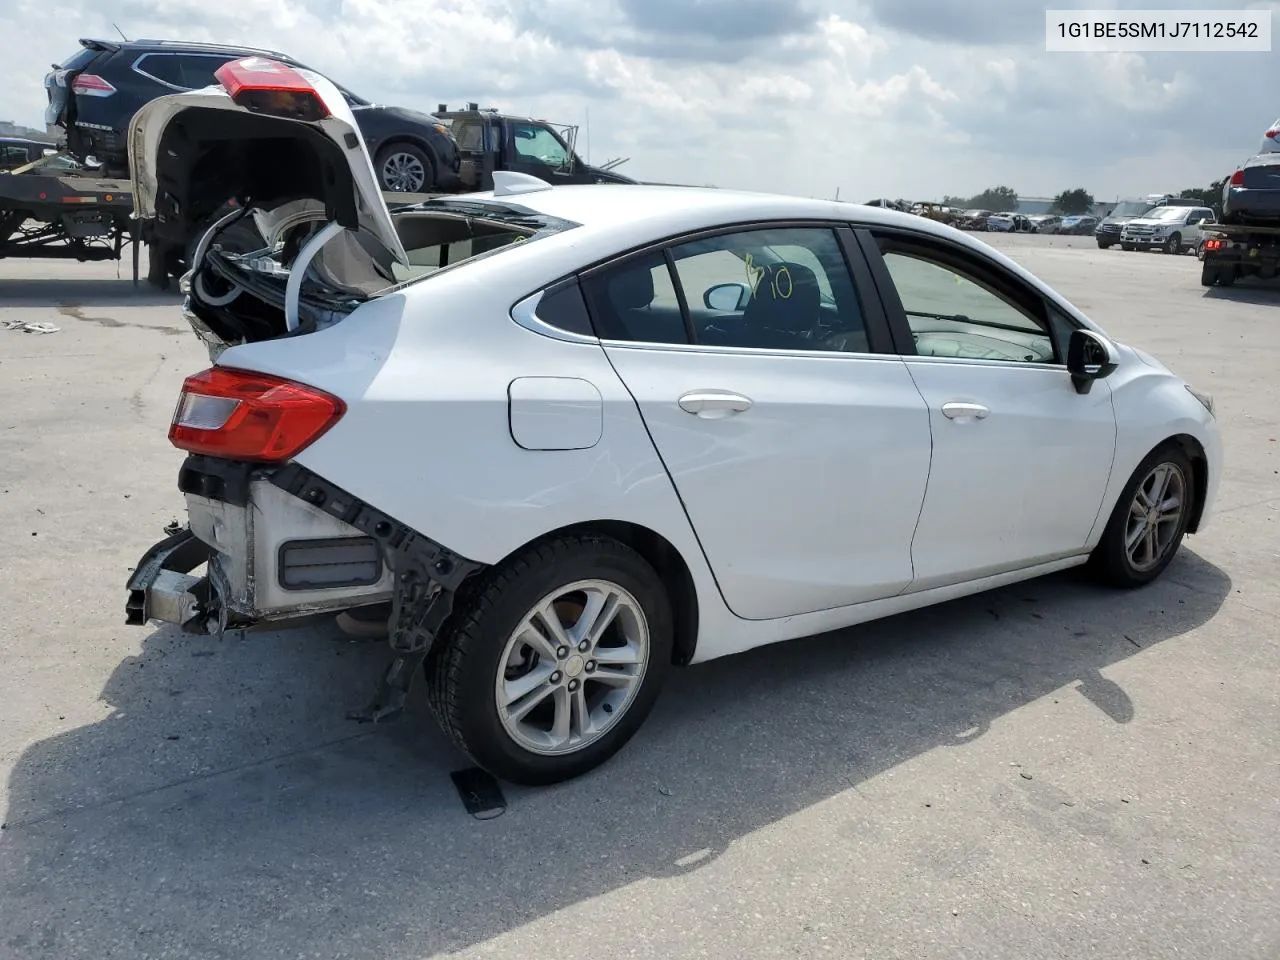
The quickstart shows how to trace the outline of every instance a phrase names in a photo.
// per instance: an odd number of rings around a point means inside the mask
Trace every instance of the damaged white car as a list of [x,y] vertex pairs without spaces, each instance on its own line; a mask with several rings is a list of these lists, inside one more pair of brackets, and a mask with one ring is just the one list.
[[439,199],[389,213],[345,101],[323,77],[256,58],[221,67],[220,87],[153,100],[130,128],[137,206],[162,234],[190,244],[186,314],[215,363],[186,381],[169,436],[188,455],[179,475],[190,524],[148,550],[129,581],[128,621],[164,620],[201,634],[387,604],[394,661],[370,716],[394,714],[419,670],[440,723],[479,765],[514,782],[549,783],[585,772],[615,753],[642,723],[669,668],[888,615],[1088,562],[1109,583],[1133,587],[1153,580],[1208,517],[1222,468],[1213,404],[1146,354],[1111,340],[1069,303],[1009,259],[950,227],[890,210],[788,197],[661,186],[553,186],[525,176],[497,174],[494,192]]

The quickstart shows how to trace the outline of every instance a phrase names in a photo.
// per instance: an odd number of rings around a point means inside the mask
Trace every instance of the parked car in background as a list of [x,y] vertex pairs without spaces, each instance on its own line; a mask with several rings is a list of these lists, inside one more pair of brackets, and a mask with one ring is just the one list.
[[[284,53],[253,48],[161,40],[117,41],[81,39],[81,48],[46,75],[44,82],[48,99],[45,118],[48,131],[64,139],[70,153],[78,159],[96,158],[104,176],[128,177],[128,151],[125,133],[130,119],[142,105],[162,95],[214,86],[214,71],[225,63],[250,56],[261,56],[295,66],[303,66]],[[446,125],[431,115],[398,107],[374,104],[339,86],[353,113],[384,190],[411,193],[454,188],[457,178],[460,157]]]
[[1017,232],[1028,233],[1035,232],[1035,226],[1031,219],[1025,215],[1013,213],[998,213],[987,218],[986,227],[987,231],[1006,232]]
[[975,209],[971,209],[961,212],[958,225],[961,229],[977,231],[986,231],[989,218],[994,215],[992,211]]
[[1204,226],[1217,221],[1212,209],[1206,207],[1174,206],[1167,205],[1154,208],[1142,216],[1128,220],[1122,227],[1120,244],[1124,250],[1149,249],[1157,248],[1171,254],[1197,250],[1202,239]]
[[1272,226],[1280,224],[1280,150],[1260,154],[1250,159],[1234,172],[1224,185],[1222,197],[1222,221],[1227,224],[1247,224]]
[[1152,201],[1144,200],[1128,200],[1118,203],[1111,213],[1097,224],[1094,234],[1099,248],[1106,249],[1120,242],[1123,226],[1131,220],[1144,215],[1156,206]]
[[1092,235],[1099,222],[1099,218],[1092,215],[1069,215],[1062,218],[1057,231],[1059,234],[1072,235]]
[[558,185],[571,184],[636,183],[627,176],[587,164],[576,152],[578,127],[570,124],[554,124],[544,120],[502,114],[493,107],[482,109],[474,102],[459,110],[450,110],[447,104],[441,104],[433,116],[448,125],[461,159],[458,172],[460,192],[483,191],[493,189],[493,172],[500,171],[526,173]]
[[1057,232],[1062,222],[1062,217],[1057,215],[1049,214],[1041,214],[1028,217],[1034,228],[1034,232],[1044,234],[1052,234]]

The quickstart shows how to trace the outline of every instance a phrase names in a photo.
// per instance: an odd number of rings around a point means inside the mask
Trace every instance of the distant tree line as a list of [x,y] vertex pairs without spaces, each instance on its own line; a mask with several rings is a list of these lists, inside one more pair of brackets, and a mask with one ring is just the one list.
[[[1018,207],[1019,197],[1017,191],[1007,186],[995,186],[969,197],[949,195],[943,198],[942,203],[953,208],[1001,211],[1013,211]],[[1096,206],[1095,196],[1082,186],[1062,191],[1053,200],[1048,212],[1063,215],[1074,215],[1087,214]],[[1209,206],[1218,212],[1225,178],[1213,182],[1206,188],[1192,188],[1181,190],[1180,199],[1192,200],[1201,205]]]

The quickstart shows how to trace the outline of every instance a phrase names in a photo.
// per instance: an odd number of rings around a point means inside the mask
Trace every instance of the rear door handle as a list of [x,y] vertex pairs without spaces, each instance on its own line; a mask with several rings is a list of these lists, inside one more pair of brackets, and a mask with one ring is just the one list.
[[990,412],[989,408],[983,405],[975,403],[954,401],[943,404],[941,410],[944,416],[954,420],[980,420],[986,418]]
[[678,403],[682,410],[704,419],[720,419],[748,410],[752,405],[752,400],[739,394],[725,391],[703,390],[689,392],[680,397]]

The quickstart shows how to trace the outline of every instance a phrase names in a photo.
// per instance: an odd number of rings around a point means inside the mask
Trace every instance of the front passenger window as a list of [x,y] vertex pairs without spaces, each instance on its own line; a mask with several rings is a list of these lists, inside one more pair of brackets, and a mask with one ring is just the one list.
[[966,360],[992,360],[1051,364],[1057,362],[1053,340],[1046,324],[952,265],[930,257],[923,251],[906,251],[890,248],[883,251],[883,259],[900,298],[918,355]]

